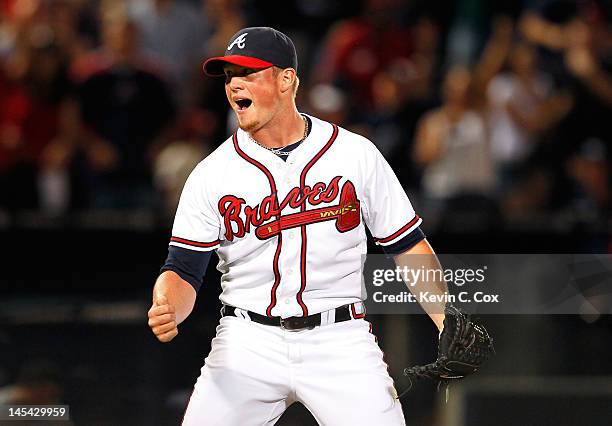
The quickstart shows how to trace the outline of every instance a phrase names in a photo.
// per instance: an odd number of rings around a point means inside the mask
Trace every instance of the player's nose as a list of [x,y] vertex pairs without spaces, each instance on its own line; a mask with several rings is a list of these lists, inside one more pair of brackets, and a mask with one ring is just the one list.
[[242,77],[236,76],[229,76],[227,77],[226,78],[226,83],[233,92],[235,92],[244,88],[244,80]]

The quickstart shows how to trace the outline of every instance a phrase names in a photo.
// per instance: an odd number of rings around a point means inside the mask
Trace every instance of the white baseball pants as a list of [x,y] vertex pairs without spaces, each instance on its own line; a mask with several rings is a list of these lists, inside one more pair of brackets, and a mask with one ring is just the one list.
[[401,404],[395,398],[396,392],[379,347],[367,321],[358,319],[317,327],[311,330],[287,331],[278,327],[262,325],[245,319],[229,316],[221,318],[211,349],[196,383],[183,420],[184,426],[226,426],[273,425],[293,402],[298,401],[304,404],[320,425],[385,426],[405,425]]

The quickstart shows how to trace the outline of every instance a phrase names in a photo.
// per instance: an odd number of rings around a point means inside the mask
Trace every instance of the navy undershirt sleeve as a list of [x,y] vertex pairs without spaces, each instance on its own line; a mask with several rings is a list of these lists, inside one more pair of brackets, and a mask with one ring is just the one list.
[[383,251],[390,257],[398,255],[408,250],[424,239],[425,239],[425,235],[421,229],[418,227],[398,241],[390,245],[382,246]]
[[186,249],[175,246],[169,246],[167,259],[160,272],[171,270],[178,274],[184,280],[194,287],[197,293],[202,285],[203,279],[213,251],[198,251]]

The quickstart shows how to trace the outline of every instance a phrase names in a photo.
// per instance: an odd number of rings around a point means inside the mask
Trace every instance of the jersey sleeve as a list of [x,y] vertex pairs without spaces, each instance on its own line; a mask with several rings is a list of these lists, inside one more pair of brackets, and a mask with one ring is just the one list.
[[170,245],[168,251],[168,256],[159,273],[170,270],[178,274],[183,280],[187,282],[198,292],[200,289],[204,276],[212,255],[212,251],[196,251]]
[[377,244],[390,249],[393,253],[397,250],[406,250],[424,238],[419,226],[423,220],[415,212],[411,203],[398,179],[388,163],[377,149],[372,145],[369,150],[366,161],[366,166],[364,186],[364,200],[362,213],[365,223]]
[[174,221],[170,245],[197,251],[208,251],[218,248],[220,244],[220,219],[216,213],[214,200],[210,186],[211,180],[207,179],[206,172],[201,162],[194,170],[186,181],[180,199]]

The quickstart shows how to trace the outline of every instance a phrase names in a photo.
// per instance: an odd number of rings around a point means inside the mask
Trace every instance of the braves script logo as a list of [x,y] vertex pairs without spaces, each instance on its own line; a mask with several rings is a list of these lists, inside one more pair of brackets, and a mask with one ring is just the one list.
[[[339,232],[346,232],[356,227],[360,221],[359,199],[357,201],[354,185],[349,181],[345,182],[340,192],[339,187],[340,175],[333,178],[329,184],[318,182],[311,187],[307,185],[302,189],[298,187],[293,188],[279,204],[275,193],[264,197],[260,203],[254,207],[246,205],[246,200],[232,195],[226,195],[220,199],[218,205],[219,211],[224,219],[226,240],[231,242],[235,238],[241,238],[254,227],[256,236],[260,239],[267,239],[279,234],[283,230],[325,221],[336,220],[336,227]],[[314,206],[324,203],[330,203],[335,200],[340,193],[340,199],[337,205],[308,210],[304,210],[307,204]],[[303,211],[281,216],[281,212],[286,206]],[[268,222],[273,216],[277,216],[275,220]]]
[[236,46],[240,49],[243,49],[245,46],[245,39],[248,33],[243,33],[238,37],[229,45],[227,49],[228,51],[232,49],[234,45],[238,45]]

